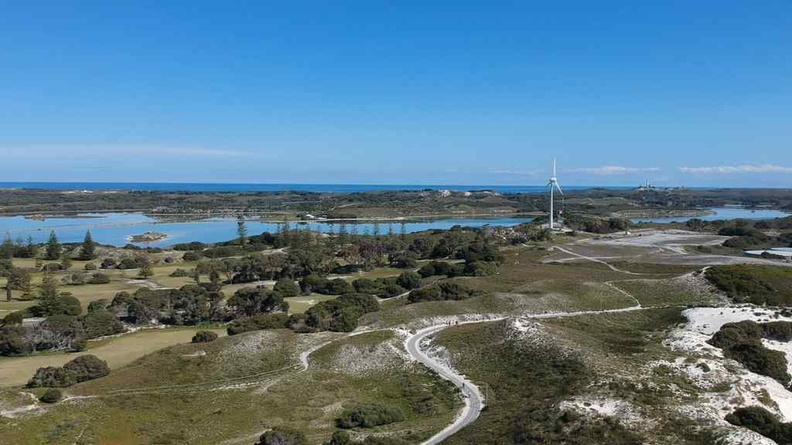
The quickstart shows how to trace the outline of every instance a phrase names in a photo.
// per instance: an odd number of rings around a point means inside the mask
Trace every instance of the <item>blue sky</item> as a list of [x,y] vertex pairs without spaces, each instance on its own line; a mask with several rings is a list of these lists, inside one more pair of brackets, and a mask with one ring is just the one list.
[[0,160],[2,181],[123,181],[482,184],[542,184],[554,157],[558,158],[560,181],[569,185],[632,185],[647,179],[659,185],[791,187],[792,178],[792,3],[786,0],[742,1],[432,1],[146,1],[124,2],[51,0],[35,2],[0,1]]

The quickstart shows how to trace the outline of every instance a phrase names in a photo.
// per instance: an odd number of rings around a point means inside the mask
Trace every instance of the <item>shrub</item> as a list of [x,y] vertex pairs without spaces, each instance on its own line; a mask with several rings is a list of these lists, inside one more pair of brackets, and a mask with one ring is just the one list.
[[60,390],[56,389],[48,389],[39,399],[41,402],[50,404],[55,403],[61,400],[62,394]]
[[773,378],[786,385],[792,378],[787,371],[787,363],[784,353],[771,350],[763,346],[761,340],[763,338],[788,338],[792,329],[792,323],[784,322],[777,322],[762,324],[758,324],[752,321],[744,321],[735,323],[726,323],[708,342],[714,346],[722,349],[725,356],[739,362],[749,370],[753,372]]
[[780,321],[770,322],[761,324],[762,330],[762,337],[767,339],[785,342],[792,340],[792,322]]
[[421,286],[421,275],[415,272],[404,272],[397,277],[396,283],[403,288],[409,290],[416,289]]
[[412,252],[403,252],[394,256],[391,261],[391,266],[393,267],[405,269],[412,269],[417,267],[417,255]]
[[99,300],[92,301],[88,304],[87,311],[88,313],[100,310],[104,310],[106,309],[108,305],[108,301],[105,299],[101,299]]
[[466,276],[486,276],[495,274],[497,271],[497,267],[495,263],[483,261],[477,261],[466,264],[463,270],[463,274]]
[[117,266],[117,262],[113,259],[109,258],[104,258],[106,259],[103,259],[100,265],[101,270],[102,269],[111,269],[116,267]]
[[284,313],[278,313],[276,314],[270,314],[241,318],[233,321],[227,329],[228,335],[235,335],[250,331],[272,329],[281,329],[289,327],[290,317]]
[[89,271],[93,271],[98,269],[97,265],[93,262],[88,262],[90,263],[86,263],[84,267],[84,270]]
[[787,386],[792,378],[787,371],[787,361],[783,352],[771,350],[760,345],[748,344],[741,344],[730,348],[725,351],[725,355],[729,358],[735,359],[746,367],[750,371],[773,378]]
[[204,256],[201,252],[195,251],[187,251],[183,256],[183,260],[187,262],[192,262],[201,260]]
[[307,295],[315,292],[319,292],[325,288],[327,280],[317,275],[307,275],[300,280],[299,285],[302,293]]
[[782,423],[772,414],[763,408],[755,406],[753,407],[740,408],[731,413],[726,416],[725,420],[733,425],[745,427],[775,441],[780,444],[787,444],[792,443],[792,423]]
[[322,445],[350,445],[353,443],[351,439],[349,434],[345,431],[337,431],[333,433],[333,434],[330,440]]
[[715,286],[737,302],[746,302],[760,305],[764,304],[771,305],[787,305],[792,303],[792,269],[783,267],[756,265],[723,265],[709,267],[705,273],[705,277]]
[[127,257],[123,259],[118,263],[116,267],[119,269],[137,269],[139,266],[138,262],[136,259]]
[[375,295],[379,295],[383,288],[381,282],[372,280],[367,278],[360,278],[353,281],[353,286],[356,292],[370,294]]
[[418,272],[423,278],[438,275],[444,275],[450,278],[451,277],[462,276],[464,269],[464,265],[460,264],[453,264],[441,261],[432,261],[419,269]]
[[330,321],[329,328],[331,331],[338,332],[352,332],[358,327],[358,318],[363,314],[359,308],[350,306],[351,307],[345,307],[338,310],[334,313]]
[[89,311],[82,319],[83,327],[87,338],[96,338],[105,336],[118,334],[124,332],[125,328],[122,322],[116,318],[114,314],[103,308],[91,310],[89,307]]
[[187,270],[179,268],[178,268],[170,274],[168,275],[171,277],[189,277],[191,276],[191,272]]
[[193,343],[206,343],[211,342],[217,339],[218,335],[211,331],[198,331],[193,337],[191,341]]
[[38,369],[32,378],[28,381],[27,386],[30,387],[67,387],[77,383],[74,377],[70,372],[63,368],[57,367],[43,367]]
[[25,329],[20,326],[9,326],[5,325],[0,331],[0,356],[15,356],[24,355],[32,352],[32,346],[25,338]]
[[21,325],[23,322],[25,314],[23,311],[16,311],[10,313],[3,318],[3,326],[17,325]]
[[293,280],[284,278],[278,280],[275,284],[273,290],[274,292],[284,298],[298,296],[300,293],[300,288]]
[[246,288],[238,289],[228,301],[228,305],[247,316],[250,316],[277,311],[286,311],[288,308],[288,303],[284,302],[282,297],[265,289],[253,288]]
[[183,243],[175,244],[173,247],[174,250],[179,251],[202,250],[208,246],[201,242],[194,241],[189,243]]
[[413,303],[427,301],[452,300],[460,300],[472,297],[478,295],[478,292],[472,290],[464,286],[454,282],[442,282],[428,288],[413,290],[408,296],[408,303]]
[[345,410],[337,420],[336,425],[340,428],[348,429],[351,428],[367,428],[399,422],[404,420],[404,415],[399,409],[375,405],[368,405]]
[[274,427],[274,428],[266,432],[260,436],[258,442],[254,445],[308,445],[309,443],[306,437],[302,432],[286,427]]
[[63,369],[70,373],[77,383],[99,378],[107,375],[110,371],[106,362],[91,354],[78,357],[64,365]]
[[76,316],[81,314],[82,310],[80,301],[75,297],[68,295],[63,295],[52,298],[42,298],[38,305],[29,308],[31,315],[39,317],[43,316],[64,315]]
[[110,276],[106,274],[102,273],[94,273],[88,281],[89,284],[106,284],[110,283]]
[[340,278],[335,279],[327,281],[325,287],[319,292],[324,294],[333,295],[341,295],[355,292],[354,287],[350,283],[345,280]]

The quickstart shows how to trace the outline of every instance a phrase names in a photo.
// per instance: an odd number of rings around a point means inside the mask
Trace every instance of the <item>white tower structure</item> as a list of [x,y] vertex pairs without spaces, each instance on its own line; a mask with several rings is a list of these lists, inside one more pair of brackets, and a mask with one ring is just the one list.
[[558,183],[556,175],[556,161],[554,158],[553,163],[553,172],[551,177],[547,185],[548,185],[550,193],[549,225],[549,230],[554,230],[554,189],[557,189],[560,194],[563,195],[563,193]]

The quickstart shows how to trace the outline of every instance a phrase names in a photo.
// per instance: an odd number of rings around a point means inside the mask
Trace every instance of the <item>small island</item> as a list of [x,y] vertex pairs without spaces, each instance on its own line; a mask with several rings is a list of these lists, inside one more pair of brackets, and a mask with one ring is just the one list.
[[136,235],[132,235],[126,238],[131,242],[136,243],[144,243],[160,241],[168,238],[166,234],[159,232],[144,232],[146,233]]

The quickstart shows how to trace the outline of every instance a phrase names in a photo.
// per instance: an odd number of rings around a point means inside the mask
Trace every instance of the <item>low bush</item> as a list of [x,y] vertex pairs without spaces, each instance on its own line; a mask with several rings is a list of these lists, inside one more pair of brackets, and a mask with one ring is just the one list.
[[100,265],[101,270],[102,269],[111,269],[116,267],[117,266],[117,262],[113,259],[109,258],[104,258],[106,259],[103,259]]
[[91,354],[78,357],[67,363],[63,367],[63,369],[70,373],[78,383],[99,378],[107,375],[110,371],[106,362]]
[[178,268],[168,275],[171,277],[180,277],[178,278],[185,277],[189,277],[191,276],[191,272],[185,269]]
[[309,443],[304,433],[290,428],[277,426],[261,435],[255,445],[308,445]]
[[87,314],[81,318],[86,337],[90,339],[122,333],[126,330],[123,324],[113,313],[103,308],[99,309],[90,310]]
[[404,416],[400,409],[376,405],[368,405],[345,410],[336,421],[336,425],[340,428],[348,429],[353,428],[372,428],[376,426],[385,425],[397,422],[404,421]]
[[214,341],[218,338],[217,334],[211,331],[198,331],[192,338],[191,343],[206,343]]
[[322,302],[308,309],[305,313],[304,319],[290,321],[290,326],[300,326],[303,324],[314,331],[331,330],[337,332],[352,332],[357,326],[357,319],[365,313],[373,312],[378,310],[379,304],[374,296],[365,294],[345,294],[334,300]]
[[275,284],[273,290],[274,292],[284,298],[298,296],[300,293],[300,288],[293,280],[284,278],[278,280]]
[[734,425],[744,427],[756,432],[780,444],[788,444],[792,443],[792,423],[781,423],[775,416],[765,409],[760,407],[755,406],[753,407],[740,408],[725,417],[726,421]]
[[290,317],[284,313],[278,313],[276,314],[268,314],[242,318],[233,321],[227,329],[228,335],[235,335],[250,331],[272,329],[281,329],[289,327]]
[[103,284],[109,284],[111,280],[109,275],[102,273],[95,273],[86,281],[90,284],[96,284],[94,285]]
[[38,369],[32,378],[28,381],[27,386],[30,387],[67,387],[73,385],[77,382],[72,374],[63,368],[59,367],[43,367]]
[[455,282],[441,282],[433,286],[412,291],[408,296],[408,303],[413,303],[429,301],[454,300],[460,300],[479,295],[479,291],[475,291]]
[[188,262],[192,262],[201,260],[204,256],[201,251],[187,251],[182,257],[184,261]]
[[421,275],[415,272],[404,272],[398,276],[396,280],[396,284],[407,290],[418,289],[421,285]]
[[62,392],[60,390],[52,388],[54,389],[48,389],[39,399],[41,402],[50,404],[55,403],[61,400],[62,396]]
[[715,286],[737,302],[743,302],[761,305],[787,305],[792,304],[792,268],[758,265],[721,265],[709,267],[705,273],[705,277]]
[[761,338],[780,339],[787,339],[792,331],[792,323],[786,322],[776,322],[760,324],[750,321],[742,321],[735,323],[726,323],[708,342],[712,345],[722,349],[725,356],[739,362],[749,370],[753,372],[773,378],[785,385],[789,384],[792,378],[787,370],[787,361],[784,353],[768,349],[762,345]]
[[134,258],[130,258],[129,257],[122,259],[116,266],[116,268],[121,269],[136,269],[140,267],[142,265]]

